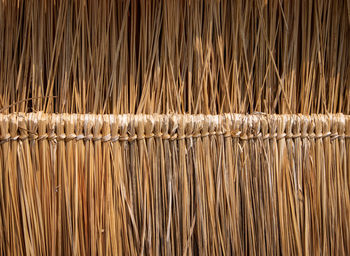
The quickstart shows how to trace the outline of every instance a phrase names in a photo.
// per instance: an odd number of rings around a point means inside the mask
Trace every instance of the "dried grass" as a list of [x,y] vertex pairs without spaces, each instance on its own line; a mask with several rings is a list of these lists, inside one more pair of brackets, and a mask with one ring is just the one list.
[[109,1],[76,0],[50,1],[41,0],[19,1],[2,0],[0,5],[0,109],[4,112],[22,112],[43,111],[49,113],[111,113],[115,114],[130,113],[176,113],[207,114],[264,112],[269,113],[339,113],[350,114],[350,22],[350,2],[342,0],[293,1],[263,0],[179,1],[175,0],[159,1],[141,1],[137,0]]
[[350,67],[350,0],[286,1],[277,0],[163,1],[123,0],[119,1],[67,0],[57,1],[35,0],[1,0],[0,8],[0,254],[7,255],[291,255],[350,255]]
[[0,154],[2,174],[0,178],[1,225],[0,253],[8,255],[32,254],[37,255],[67,255],[71,254],[114,255],[171,255],[192,254],[207,255],[240,254],[269,255],[276,254],[347,255],[350,251],[349,213],[350,209],[349,171],[350,159],[350,116],[338,115],[249,115],[231,114],[215,116],[194,115],[78,115],[37,113],[0,115]]

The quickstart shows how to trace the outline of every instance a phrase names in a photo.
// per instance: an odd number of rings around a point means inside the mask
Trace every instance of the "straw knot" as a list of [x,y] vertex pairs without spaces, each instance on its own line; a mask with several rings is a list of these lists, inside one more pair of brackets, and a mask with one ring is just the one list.
[[66,135],[65,134],[61,134],[57,136],[57,140],[62,141],[64,141],[66,137]]
[[111,139],[111,135],[109,134],[106,135],[102,137],[102,142],[109,142]]
[[336,133],[337,134],[331,135],[331,141],[335,140],[336,139],[344,139],[347,137],[345,135],[341,135]]
[[17,141],[19,137],[18,134],[17,136],[11,137],[10,140],[13,141]]
[[129,137],[126,135],[121,135],[120,137],[119,135],[119,140],[122,141],[128,141]]
[[303,139],[308,139],[309,137],[307,133],[302,133],[300,137]]
[[249,139],[258,139],[262,137],[262,134],[260,133],[256,133],[258,134],[251,134],[249,137]]
[[228,131],[224,133],[224,138],[227,138],[232,136],[232,133]]
[[287,139],[291,139],[300,138],[301,134],[302,133],[292,134],[294,133],[290,133],[286,134],[285,138]]
[[6,134],[6,135],[0,138],[0,145],[5,143],[9,141],[11,137],[10,134]]
[[55,133],[51,133],[47,135],[49,136],[47,138],[50,142],[52,140],[56,140],[57,139],[57,135]]
[[170,140],[173,141],[177,139],[178,137],[178,135],[177,134],[173,134],[172,136],[171,134]]
[[72,133],[73,134],[66,135],[65,141],[69,142],[70,141],[74,139],[76,139],[77,135],[76,137],[76,134]]
[[130,142],[132,142],[136,140],[137,139],[137,135],[136,134],[132,136],[129,136],[127,140]]
[[147,139],[153,138],[154,136],[154,134],[152,133],[148,133],[150,134],[146,134],[143,136]]
[[286,137],[286,133],[280,133],[282,134],[278,134],[276,137],[276,140],[280,140],[285,138]]
[[37,140],[39,141],[46,140],[48,138],[48,134],[43,134],[39,136],[38,136]]
[[310,139],[315,139],[315,135],[316,137],[315,133],[310,133],[308,137]]
[[244,141],[249,139],[247,135],[248,134],[244,134],[239,138]]
[[169,140],[171,136],[168,134],[163,134],[162,139],[165,140]]
[[92,140],[94,136],[92,135],[94,134],[89,134],[84,137],[84,141],[88,141]]
[[196,133],[192,135],[193,138],[197,138],[201,137],[201,133]]
[[210,131],[209,134],[209,136],[214,136],[218,134],[214,131]]
[[222,131],[217,131],[216,134],[218,136],[224,135],[224,132]]
[[28,135],[28,139],[31,140],[37,140],[38,139],[38,135],[33,133],[31,133]]
[[83,140],[85,138],[84,134],[81,134],[77,135],[75,139],[78,140],[76,141]]
[[185,135],[181,135],[177,137],[177,140],[182,140],[186,139],[186,136]]
[[110,142],[114,143],[114,142],[118,141],[120,137],[118,135],[114,137],[112,137],[110,138]]
[[207,137],[211,134],[209,132],[205,132],[204,134],[203,132],[201,136],[203,137]]
[[137,136],[137,140],[141,140],[145,139],[145,137],[142,133],[142,135]]
[[20,135],[19,138],[19,140],[23,141],[24,140],[28,139],[29,138],[28,135]]
[[340,137],[338,133],[334,133],[330,135],[331,137],[331,141],[333,141],[338,138]]
[[327,133],[317,135],[317,136],[322,135],[322,138],[330,137],[331,136],[331,132],[327,131],[329,132],[325,132]]
[[94,142],[102,140],[102,135],[96,135],[98,136],[94,136],[92,139],[93,143]]
[[241,132],[242,131],[232,131],[231,134],[232,137],[235,138],[240,138]]
[[158,138],[162,138],[162,134],[163,135],[161,132],[157,132],[159,133],[154,134],[154,137]]
[[265,135],[264,139],[276,139],[278,135],[276,134],[278,133],[276,133],[272,134],[273,135],[269,134]]
[[316,139],[322,139],[327,137],[331,135],[331,134],[332,133],[328,132],[324,134],[320,133],[316,134],[313,134],[315,140]]

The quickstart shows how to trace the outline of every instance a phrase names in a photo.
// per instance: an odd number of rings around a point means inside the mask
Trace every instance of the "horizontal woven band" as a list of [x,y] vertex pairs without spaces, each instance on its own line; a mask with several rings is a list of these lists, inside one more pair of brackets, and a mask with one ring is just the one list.
[[251,115],[235,114],[213,115],[127,115],[120,115],[67,114],[21,113],[6,115],[0,115],[0,144],[13,141],[48,141],[57,142],[61,141],[68,142],[72,141],[93,142],[130,142],[147,139],[176,140],[193,139],[211,137],[219,137],[237,139],[244,141],[261,139],[259,140],[322,139],[338,140],[350,138],[350,116],[341,114],[327,115],[267,115],[255,114]]

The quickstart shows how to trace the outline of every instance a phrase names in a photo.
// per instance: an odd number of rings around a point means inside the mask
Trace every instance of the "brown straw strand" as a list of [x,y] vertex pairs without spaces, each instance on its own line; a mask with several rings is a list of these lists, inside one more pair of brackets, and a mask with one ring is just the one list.
[[272,254],[278,251],[288,254],[318,253],[337,251],[347,254],[349,235],[346,228],[349,223],[346,213],[350,209],[349,178],[349,116],[340,114],[332,115],[245,115],[239,114],[207,115],[114,115],[46,114],[39,113],[0,115],[0,147],[2,176],[1,199],[1,250],[7,254],[91,253],[96,254],[175,254],[192,253],[213,254],[234,253]]

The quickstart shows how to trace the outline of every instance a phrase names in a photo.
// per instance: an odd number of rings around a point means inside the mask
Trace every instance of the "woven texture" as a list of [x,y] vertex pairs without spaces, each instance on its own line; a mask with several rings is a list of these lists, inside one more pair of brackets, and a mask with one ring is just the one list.
[[262,113],[254,115],[231,114],[221,115],[145,115],[132,115],[128,114],[120,115],[64,114],[45,114],[39,113],[0,115],[0,120],[3,125],[2,134],[0,138],[0,143],[19,140],[33,140],[63,141],[67,142],[73,140],[112,142],[123,141],[131,141],[154,138],[166,140],[177,140],[211,136],[219,136],[237,138],[241,140],[260,139],[266,140],[297,139],[322,139],[329,137],[333,140],[338,138],[342,139],[349,138],[345,126],[350,116],[340,114],[336,115],[313,115],[309,116],[301,115],[267,115]]
[[313,254],[350,253],[350,196],[349,191],[350,171],[350,117],[343,115],[248,115],[232,114],[215,116],[201,115],[80,115],[32,113],[22,114],[0,115],[1,202],[0,221],[0,250],[10,255],[28,254],[41,255],[95,254],[106,255],[144,254],[155,255],[194,253],[200,255],[229,254]]

